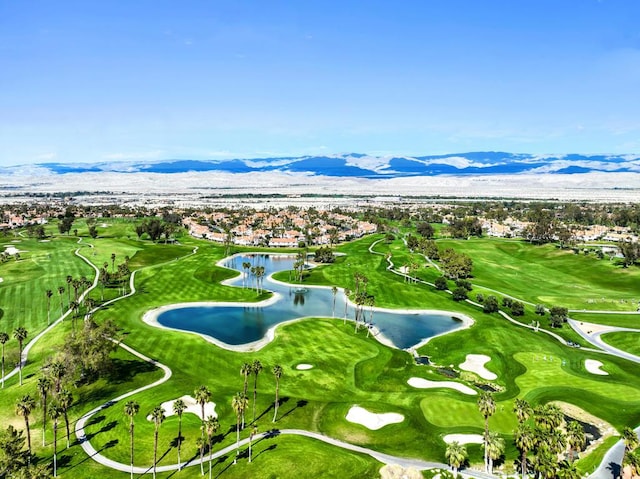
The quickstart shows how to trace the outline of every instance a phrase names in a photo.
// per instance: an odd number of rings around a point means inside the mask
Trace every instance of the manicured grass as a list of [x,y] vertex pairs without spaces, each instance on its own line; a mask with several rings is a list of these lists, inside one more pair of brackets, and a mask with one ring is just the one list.
[[[194,334],[156,329],[140,321],[145,311],[164,304],[194,301],[258,301],[254,291],[220,285],[221,281],[238,273],[215,266],[225,251],[216,245],[185,237],[180,245],[155,245],[129,234],[134,223],[122,223],[110,230],[122,235],[83,241],[94,243],[97,262],[109,261],[112,251],[117,255],[116,264],[128,254],[131,270],[140,269],[136,277],[137,294],[98,311],[96,320],[113,319],[121,326],[124,343],[172,368],[173,375],[168,382],[132,397],[140,403],[140,413],[136,418],[136,465],[150,464],[153,456],[153,424],[145,418],[161,402],[191,393],[203,383],[211,389],[221,427],[215,439],[214,450],[235,443],[235,415],[231,407],[231,397],[243,388],[240,365],[258,358],[265,367],[258,378],[257,423],[262,432],[275,427],[305,429],[399,456],[445,461],[443,435],[450,433],[481,433],[484,422],[476,406],[477,398],[449,389],[414,389],[406,383],[411,376],[446,381],[436,367],[415,365],[409,353],[388,348],[338,319],[309,319],[277,328],[275,340],[257,352],[241,353],[222,350]],[[367,290],[375,296],[377,306],[448,310],[472,316],[476,322],[473,327],[433,339],[418,352],[429,356],[434,364],[456,368],[470,352],[491,356],[487,368],[498,375],[497,409],[489,426],[506,437],[508,462],[517,455],[510,438],[516,422],[512,410],[515,397],[528,399],[533,405],[559,400],[577,405],[620,428],[640,423],[640,384],[635,365],[617,358],[566,347],[547,335],[514,325],[495,314],[483,314],[470,304],[453,302],[449,295],[424,284],[410,283],[386,270],[385,252],[390,251],[397,261],[407,252],[399,240],[377,244],[373,255],[367,249],[381,234],[338,247],[346,256],[337,257],[336,263],[315,268],[304,282],[354,289],[354,272],[364,273],[368,279]],[[256,444],[256,463],[248,464],[245,458],[230,467],[231,456],[215,464],[214,473],[223,477],[291,477],[294,468],[296,477],[374,477],[380,465],[368,457],[347,452],[317,441],[298,437],[279,436]],[[160,377],[161,372],[120,351],[115,376],[75,390],[82,403],[74,408],[75,417],[102,402]],[[128,421],[120,401],[96,415],[87,428],[93,445],[107,457],[129,463]],[[34,350],[25,369],[26,384],[20,388],[14,378],[0,396],[0,422],[22,424],[13,413],[13,403],[25,391],[33,393],[40,366],[53,355],[71,326],[65,321]],[[74,477],[125,477],[125,473],[106,472],[74,445],[61,465],[61,473]],[[404,421],[373,431],[344,419],[353,404],[375,412],[395,412],[404,415]],[[177,417],[171,415],[161,426],[159,439],[160,465],[176,462]],[[183,419],[183,458],[195,456],[200,423],[194,415],[186,414]],[[280,385],[281,405],[276,424],[271,422],[275,383],[271,368],[278,363],[285,370]],[[594,376],[583,368],[587,358],[601,359],[610,376]],[[482,462],[481,447],[469,446],[472,464]],[[180,477],[199,477],[198,466],[181,472]],[[248,419],[252,418],[253,378],[250,378]],[[459,381],[472,386],[477,377],[466,372]],[[500,281],[501,268],[495,269],[486,286]],[[503,292],[517,296],[519,283],[503,288]],[[299,363],[313,364],[313,369],[303,372],[294,368]],[[51,452],[51,445],[35,451],[46,459]],[[519,258],[521,267],[531,255],[530,251]],[[33,417],[36,430],[39,424],[37,409]],[[551,270],[541,269],[538,281]],[[95,299],[101,295],[98,287],[92,294]],[[538,292],[551,286],[534,286]],[[240,433],[247,438],[249,428]],[[159,477],[177,477],[168,473]]]
[[605,334],[600,337],[604,342],[621,350],[640,356],[640,333],[634,332],[614,332]]
[[640,329],[640,314],[607,314],[585,313],[571,313],[571,317],[576,320],[591,323],[630,328]]
[[62,296],[65,311],[68,305],[68,286],[65,278],[70,275],[77,279],[82,277],[93,278],[93,269],[73,252],[77,249],[85,252],[87,248],[77,244],[77,238],[58,237],[48,239],[45,243],[34,239],[18,237],[14,243],[8,238],[0,239],[0,248],[4,251],[3,245],[11,245],[22,251],[18,262],[13,259],[0,264],[0,277],[4,278],[0,286],[0,330],[9,334],[12,338],[6,345],[7,364],[17,364],[18,344],[13,338],[13,331],[20,326],[25,328],[28,332],[27,342],[47,326],[47,305],[46,292],[49,288],[53,293],[50,302],[51,322],[61,315],[60,302],[61,297],[58,293],[58,287],[62,286],[66,289]]
[[600,260],[593,256],[576,255],[570,250],[562,250],[552,245],[535,246],[521,240],[507,240],[491,238],[473,239],[467,240],[438,240],[437,244],[441,248],[451,247],[458,251],[469,255],[474,260],[473,283],[501,291],[508,291],[511,295],[533,303],[540,303],[549,306],[557,305],[575,309],[610,310],[634,310],[639,299],[637,290],[632,286],[640,281],[640,268],[622,268],[607,260]]

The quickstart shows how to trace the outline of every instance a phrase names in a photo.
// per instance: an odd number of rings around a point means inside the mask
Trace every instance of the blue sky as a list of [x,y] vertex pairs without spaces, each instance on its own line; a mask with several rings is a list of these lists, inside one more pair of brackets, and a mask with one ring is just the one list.
[[432,154],[487,150],[535,153],[637,153],[640,149],[640,2],[633,0],[556,0],[254,1],[58,1],[0,0],[0,165],[137,159],[250,157],[358,152],[374,154]]

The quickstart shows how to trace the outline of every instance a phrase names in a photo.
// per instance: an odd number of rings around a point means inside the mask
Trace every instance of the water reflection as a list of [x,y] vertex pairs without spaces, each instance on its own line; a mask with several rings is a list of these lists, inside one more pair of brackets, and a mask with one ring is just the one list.
[[[240,345],[261,339],[269,328],[282,322],[302,317],[338,317],[342,319],[353,319],[356,311],[347,303],[341,290],[334,296],[330,288],[285,284],[271,280],[270,275],[278,271],[291,270],[296,259],[291,255],[243,254],[224,259],[223,265],[242,273],[230,283],[237,287],[256,288],[257,281],[250,269],[260,265],[265,268],[263,288],[279,294],[279,300],[265,306],[254,305],[185,307],[167,311],[159,315],[158,322],[167,327],[207,334],[229,345]],[[460,327],[460,321],[446,314],[426,314],[411,312],[399,312],[381,311],[374,308],[366,308],[365,313],[366,320],[373,323],[379,331],[398,348],[407,348],[415,345],[425,339]]]

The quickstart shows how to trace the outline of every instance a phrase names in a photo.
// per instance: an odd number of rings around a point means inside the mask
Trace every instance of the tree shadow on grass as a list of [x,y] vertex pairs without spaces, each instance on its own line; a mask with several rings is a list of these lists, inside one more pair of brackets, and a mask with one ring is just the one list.
[[88,427],[96,424],[101,422],[107,418],[103,415],[95,415],[97,416],[93,416],[86,424],[86,427]]
[[284,414],[278,419],[283,419],[290,414],[296,410],[296,409],[304,407],[308,404],[307,400],[301,399],[303,400],[298,400],[295,406]]
[[86,434],[86,440],[90,441],[91,440],[99,434],[112,430],[117,424],[117,421],[112,421],[101,427],[101,429],[97,431],[92,433]]
[[[99,454],[104,451],[108,449],[113,447],[119,443],[119,439],[115,439],[106,443],[103,447],[98,450],[97,450],[96,454]],[[91,459],[93,456],[86,455],[85,457],[76,464],[70,467],[67,471],[70,471],[75,468],[79,466],[85,462]],[[65,458],[69,458],[68,461],[70,461],[70,456],[64,456]]]
[[130,360],[114,359],[112,368],[107,375],[105,379],[110,383],[117,384],[128,382],[132,380],[136,375],[146,373],[152,372],[157,368],[154,365],[145,361],[135,360]]
[[[258,421],[270,411],[274,410],[275,404],[273,403],[265,409],[255,420],[250,423],[251,424],[257,423]],[[279,399],[279,409],[284,404],[289,401],[290,397],[284,397]]]

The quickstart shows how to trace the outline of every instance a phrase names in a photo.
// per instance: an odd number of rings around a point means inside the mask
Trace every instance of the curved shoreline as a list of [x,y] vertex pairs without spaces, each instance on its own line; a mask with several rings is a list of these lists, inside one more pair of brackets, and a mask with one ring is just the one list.
[[[268,299],[257,302],[225,302],[207,301],[180,303],[165,305],[144,312],[142,319],[146,324],[162,329],[194,334],[223,349],[236,352],[251,352],[260,350],[275,339],[275,332],[278,327],[307,319],[320,318],[334,319],[339,320],[345,318],[312,315],[295,318],[275,324],[268,329],[262,338],[251,342],[235,345],[228,344],[211,335],[191,330],[175,328],[163,325],[158,320],[158,316],[167,311],[192,307],[266,307],[274,304],[282,298],[282,294],[266,289],[272,296]],[[474,320],[468,315],[450,311],[427,309],[400,309],[386,308],[374,306],[372,311],[396,314],[408,314],[449,316],[453,319],[461,322],[462,324],[452,329],[423,339],[416,344],[403,350],[417,356],[416,349],[425,345],[434,338],[470,327],[474,324]],[[233,277],[222,281],[221,284],[233,287],[241,287],[237,284],[245,273],[230,267],[225,263],[231,258],[253,254],[262,255],[291,257],[296,255],[291,253],[245,252],[228,256],[218,261],[216,265],[239,274]],[[377,341],[386,346],[396,349],[400,349],[375,326],[370,326],[371,334]],[[293,284],[274,279],[273,273],[266,277],[271,282],[288,287],[297,287]],[[348,305],[355,309],[356,305],[344,294],[344,288],[338,287]],[[331,286],[317,285],[304,285],[305,288],[324,289],[331,289]],[[354,319],[347,318],[350,322]]]

